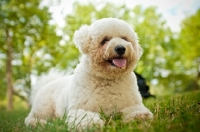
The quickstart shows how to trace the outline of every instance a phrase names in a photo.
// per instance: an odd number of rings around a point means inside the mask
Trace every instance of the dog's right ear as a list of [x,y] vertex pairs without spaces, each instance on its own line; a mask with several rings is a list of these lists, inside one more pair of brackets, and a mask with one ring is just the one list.
[[85,53],[87,53],[88,48],[87,48],[86,44],[87,46],[90,42],[89,43],[90,39],[89,30],[89,26],[85,25],[83,25],[80,29],[76,30],[74,34],[74,42],[76,46],[79,50],[80,52],[84,54]]

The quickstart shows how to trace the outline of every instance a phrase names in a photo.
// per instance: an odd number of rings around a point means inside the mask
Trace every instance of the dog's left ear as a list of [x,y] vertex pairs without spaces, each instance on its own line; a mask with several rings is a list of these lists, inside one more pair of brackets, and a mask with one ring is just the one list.
[[138,55],[138,59],[141,57],[143,53],[143,49],[141,47],[139,43],[137,45]]
[[89,30],[89,26],[85,25],[83,25],[80,29],[76,30],[74,34],[74,42],[76,46],[79,50],[81,53],[87,53],[87,49],[88,49],[86,45],[88,45],[90,40]]
[[139,43],[139,39],[137,33],[135,33],[136,45],[137,52],[137,56],[138,60],[139,60],[143,53],[143,50]]

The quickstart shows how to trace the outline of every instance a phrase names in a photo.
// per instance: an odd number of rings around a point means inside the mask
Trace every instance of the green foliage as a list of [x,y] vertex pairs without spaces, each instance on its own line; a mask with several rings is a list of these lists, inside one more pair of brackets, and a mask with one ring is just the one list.
[[[181,32],[179,38],[181,42],[182,46],[182,48],[180,48],[182,54],[183,53],[184,57],[187,57],[187,59],[194,60],[194,62],[198,60],[200,56],[199,57],[200,41],[199,39],[200,35],[200,22],[199,24],[200,16],[200,8],[196,13],[184,19],[181,26],[182,26]],[[189,63],[187,62],[185,61],[185,63]],[[188,64],[191,65],[191,64],[192,63]],[[185,50],[186,49],[188,50]]]
[[[200,59],[200,55],[198,50],[200,49],[200,43],[199,39],[200,35],[200,25],[198,21],[200,21],[200,10],[199,10],[194,14],[185,18],[182,23],[180,33],[177,34],[173,33],[173,37],[170,42],[172,47],[171,48],[167,54],[169,55],[165,57],[167,61],[166,65],[166,69],[168,69],[169,73],[169,74],[166,79],[164,77],[162,82],[164,84],[161,86],[160,84],[160,87],[164,87],[169,86],[170,89],[173,89],[178,92],[180,91],[189,90],[199,89],[200,87]],[[163,78],[158,78],[161,79]]]
[[166,58],[169,55],[166,53],[170,52],[172,46],[170,41],[172,34],[171,30],[169,28],[166,24],[166,21],[162,19],[161,15],[157,13],[156,8],[157,7],[148,7],[147,9],[143,9],[141,6],[137,6],[132,10],[135,14],[133,19],[137,21],[133,21],[132,24],[135,28],[135,30],[138,34],[140,43],[144,51],[142,58],[138,65],[137,70],[139,73],[143,73],[143,74],[147,79],[162,78],[162,76],[163,70],[167,70],[165,66],[167,61]]
[[[0,17],[2,21],[0,24],[0,33],[1,37],[0,42],[1,47],[0,48],[0,66],[3,67],[0,71],[1,76],[0,83],[5,84],[5,68],[6,53],[8,49],[6,45],[7,38],[10,37],[11,39],[13,61],[12,59],[13,75],[13,80],[15,83],[15,89],[18,85],[19,91],[23,90],[27,91],[30,87],[31,83],[31,79],[30,76],[34,74],[39,75],[44,72],[48,71],[50,67],[53,67],[57,62],[55,55],[59,49],[53,48],[59,43],[60,39],[55,33],[55,26],[49,25],[49,20],[51,19],[51,15],[48,11],[48,7],[40,7],[40,0],[33,0],[29,1],[21,0],[16,1],[14,0],[4,0],[0,2],[0,6],[1,10]],[[5,85],[1,85],[1,89],[4,89],[5,89]],[[51,61],[53,57],[55,61]],[[3,91],[1,90],[1,94]]]
[[[199,125],[200,117],[199,113],[200,109],[200,91],[195,91],[186,93],[183,94],[179,94],[175,96],[171,96],[157,97],[157,99],[152,99],[144,100],[145,105],[152,111],[154,115],[154,119],[146,121],[136,120],[129,123],[123,123],[119,114],[114,112],[110,117],[102,113],[102,118],[106,121],[106,125],[102,128],[97,127],[89,128],[83,131],[91,132],[96,131],[103,131],[116,132],[120,131],[124,132],[131,131],[137,131],[142,132],[146,131],[151,132],[167,132],[165,131],[176,132],[189,131],[194,132],[199,131],[200,127]],[[67,125],[65,122],[66,116],[60,119],[56,119],[48,120],[48,123],[45,125],[38,124],[35,128],[29,127],[25,127],[24,120],[29,111],[21,109],[11,112],[6,112],[0,109],[0,131],[3,132],[11,131],[14,132],[24,131],[28,131],[39,132],[37,131],[49,132],[76,131],[76,128],[69,130]]]
[[196,13],[184,19],[181,26],[182,26],[178,42],[179,42],[183,45],[179,45],[178,48],[181,55],[180,59],[182,67],[186,71],[185,74],[186,74],[192,78],[193,78],[193,82],[195,86],[194,88],[196,89],[200,88],[200,55],[199,51],[200,47],[200,22],[199,24],[200,18],[200,8]]

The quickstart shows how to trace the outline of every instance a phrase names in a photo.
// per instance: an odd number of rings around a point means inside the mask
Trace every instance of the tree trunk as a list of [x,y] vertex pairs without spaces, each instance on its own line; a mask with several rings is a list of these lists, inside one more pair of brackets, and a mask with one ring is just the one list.
[[7,49],[7,53],[6,68],[6,72],[7,88],[7,110],[9,110],[9,111],[13,109],[13,100],[12,98],[13,94],[13,90],[12,75],[12,35],[11,37],[8,30],[6,30],[6,39]]

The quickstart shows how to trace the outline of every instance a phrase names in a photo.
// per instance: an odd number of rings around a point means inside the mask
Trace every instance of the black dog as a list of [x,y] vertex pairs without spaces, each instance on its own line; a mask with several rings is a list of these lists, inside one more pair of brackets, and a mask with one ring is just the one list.
[[146,84],[145,78],[144,78],[139,74],[135,72],[137,78],[137,82],[138,84],[139,90],[143,98],[154,97],[155,99],[155,95],[150,94],[149,90],[149,86]]

